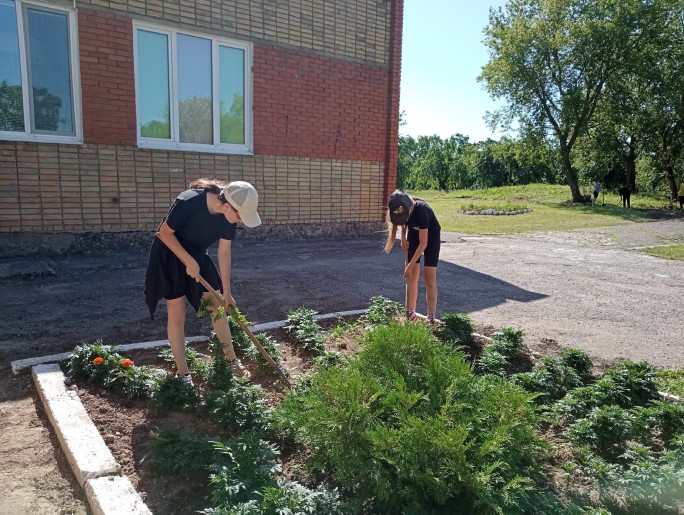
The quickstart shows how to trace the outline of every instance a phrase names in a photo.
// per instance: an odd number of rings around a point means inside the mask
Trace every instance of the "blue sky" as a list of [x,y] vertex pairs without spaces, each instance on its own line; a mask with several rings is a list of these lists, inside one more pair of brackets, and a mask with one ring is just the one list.
[[505,0],[456,1],[452,0],[404,0],[404,13],[400,106],[400,110],[405,112],[406,125],[400,128],[400,133],[413,136],[438,134],[443,139],[457,133],[469,136],[471,143],[491,138],[499,139],[501,133],[493,133],[482,118],[487,111],[496,109],[499,104],[492,99],[476,79],[489,57],[487,50],[482,41],[484,36],[482,30],[488,23],[489,7],[505,6]]

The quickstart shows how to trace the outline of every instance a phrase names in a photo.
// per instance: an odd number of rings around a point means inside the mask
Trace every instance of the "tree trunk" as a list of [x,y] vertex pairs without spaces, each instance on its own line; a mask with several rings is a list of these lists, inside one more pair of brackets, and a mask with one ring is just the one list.
[[671,195],[671,200],[676,201],[678,197],[678,190],[675,178],[675,173],[674,168],[671,164],[667,164],[665,168],[665,173],[668,184],[670,189]]
[[572,201],[578,203],[586,202],[579,189],[577,176],[571,165],[570,156],[570,150],[566,148],[561,148],[562,170],[572,194]]

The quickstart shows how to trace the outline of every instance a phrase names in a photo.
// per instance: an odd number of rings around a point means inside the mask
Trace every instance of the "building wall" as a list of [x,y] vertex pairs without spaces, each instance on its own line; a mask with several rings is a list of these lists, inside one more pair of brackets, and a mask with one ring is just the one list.
[[[0,183],[6,193],[0,200],[0,230],[4,232],[107,231],[154,230],[175,196],[196,178],[205,176],[252,182],[260,193],[260,212],[266,225],[382,222],[384,201],[396,178],[396,167],[402,2],[361,0],[259,1],[111,1],[78,2],[78,20],[84,138],[84,145],[18,143],[0,140]],[[254,156],[137,149],[136,143],[135,94],[133,59],[133,19],[148,21],[251,41],[254,45],[253,77],[254,105]]]

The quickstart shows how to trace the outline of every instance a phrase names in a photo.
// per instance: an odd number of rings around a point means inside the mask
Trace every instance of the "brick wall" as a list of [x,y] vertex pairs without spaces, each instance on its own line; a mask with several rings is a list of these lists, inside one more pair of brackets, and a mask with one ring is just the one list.
[[390,44],[390,6],[398,0],[157,0],[78,0],[79,7],[91,7],[143,20],[167,22],[176,26],[196,27],[200,31],[206,31],[252,41],[264,41],[321,52],[340,57],[383,64],[387,64]]
[[291,49],[255,44],[254,51],[254,154],[266,154],[361,160],[381,161],[385,158],[387,121],[387,68],[367,65]]
[[[84,135],[84,145],[35,144],[0,141],[0,232],[112,231],[153,229],[167,210],[171,200],[195,178],[204,176],[252,182],[260,193],[262,219],[269,225],[381,221],[384,202],[396,176],[402,1],[370,0],[322,2],[318,0],[189,2],[154,0],[78,2],[79,43]],[[248,156],[143,150],[136,147],[132,19],[151,21],[152,17],[171,22],[172,26],[216,33],[221,29],[226,34],[254,41],[254,156]]]
[[84,141],[120,145],[131,145],[136,143],[136,118],[133,55],[133,31],[131,18],[85,9],[79,9],[78,14]]
[[136,147],[86,144],[82,146],[0,142],[0,182],[4,188],[0,200],[0,232],[18,232],[153,230],[166,213],[174,197],[197,177],[217,177],[223,180],[245,180],[254,184],[260,195],[260,213],[264,223],[275,225],[304,223],[317,224],[340,222],[375,222],[381,220],[383,186],[382,163],[376,162],[261,155],[248,156],[143,150]]

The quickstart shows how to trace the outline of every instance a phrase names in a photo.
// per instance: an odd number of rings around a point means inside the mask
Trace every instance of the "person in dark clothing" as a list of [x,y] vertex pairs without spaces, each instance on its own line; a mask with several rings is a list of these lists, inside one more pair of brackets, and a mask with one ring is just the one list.
[[619,192],[623,204],[623,208],[625,207],[629,208],[631,207],[630,203],[631,195],[631,190],[628,186],[624,186],[620,188],[619,187],[618,193]]
[[389,223],[388,238],[385,245],[384,251],[389,254],[394,245],[399,225],[401,229],[401,245],[407,254],[403,276],[406,281],[406,293],[405,302],[407,319],[416,320],[416,310],[421,256],[424,256],[423,276],[426,288],[427,316],[429,322],[434,325],[438,295],[436,276],[440,250],[440,239],[441,227],[431,207],[424,200],[412,197],[400,190],[396,190],[389,198],[387,206],[389,211]]
[[[262,223],[257,212],[258,194],[251,184],[241,181],[227,183],[206,179],[198,179],[191,184],[189,188],[178,196],[162,221],[152,244],[145,279],[145,296],[152,320],[159,300],[165,299],[168,315],[167,328],[169,343],[177,366],[177,374],[187,382],[192,384],[185,356],[185,333],[186,299],[197,312],[203,297],[211,301],[211,309],[215,312],[219,302],[203,288],[199,281],[200,276],[224,295],[226,306],[236,304],[231,292],[231,243],[235,235],[237,223],[241,222],[248,227],[255,227]],[[218,322],[213,322],[215,331],[223,346],[225,356],[232,364],[233,371],[240,376],[248,376],[247,372],[236,357],[227,320],[224,316]],[[218,240],[219,272],[206,249]]]

